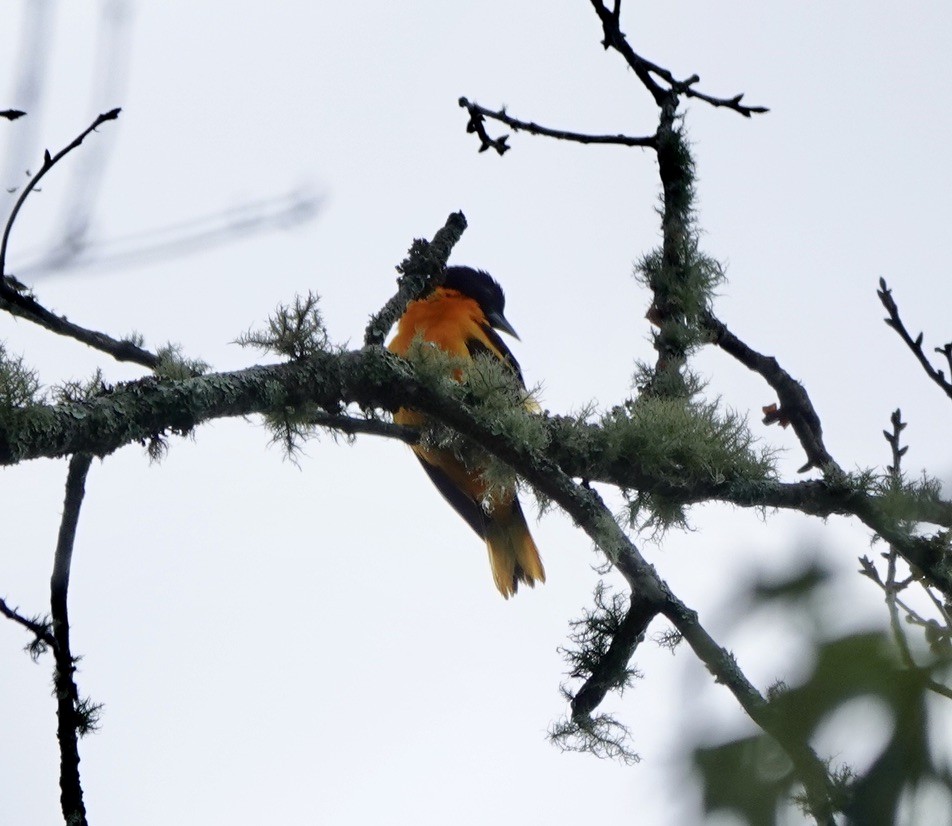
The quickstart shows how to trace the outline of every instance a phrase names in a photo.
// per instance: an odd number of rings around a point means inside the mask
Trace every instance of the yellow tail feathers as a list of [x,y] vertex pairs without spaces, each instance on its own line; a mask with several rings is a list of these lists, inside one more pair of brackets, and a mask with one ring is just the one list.
[[497,507],[486,526],[485,534],[494,580],[497,588],[506,599],[517,592],[519,581],[533,588],[536,582],[545,583],[545,573],[538,550],[531,536],[518,500],[514,498],[509,507]]

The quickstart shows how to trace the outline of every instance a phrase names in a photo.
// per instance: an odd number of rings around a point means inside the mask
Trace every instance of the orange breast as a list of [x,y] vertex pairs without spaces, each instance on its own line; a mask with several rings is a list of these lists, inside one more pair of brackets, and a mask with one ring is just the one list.
[[433,343],[448,353],[465,358],[470,358],[468,342],[476,339],[502,360],[503,356],[486,336],[484,329],[488,325],[485,316],[476,301],[456,291],[442,288],[436,289],[430,296],[410,303],[399,321],[397,333],[388,345],[388,349],[401,356],[406,355],[414,339],[419,335],[423,340]]

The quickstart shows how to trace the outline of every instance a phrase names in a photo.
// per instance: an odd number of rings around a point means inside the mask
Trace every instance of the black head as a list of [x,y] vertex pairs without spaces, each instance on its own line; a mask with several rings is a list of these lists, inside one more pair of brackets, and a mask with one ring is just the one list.
[[492,327],[509,334],[518,339],[519,337],[504,316],[505,298],[502,288],[487,272],[464,266],[450,266],[445,269],[444,287],[458,291],[464,295],[475,300],[479,305]]

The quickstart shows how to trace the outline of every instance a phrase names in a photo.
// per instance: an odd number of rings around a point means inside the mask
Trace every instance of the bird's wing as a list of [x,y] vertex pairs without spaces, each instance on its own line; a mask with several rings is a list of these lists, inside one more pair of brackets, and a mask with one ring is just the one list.
[[485,538],[485,529],[487,516],[479,504],[456,483],[450,477],[443,469],[427,460],[420,452],[414,451],[421,464],[438,490],[457,512],[481,538]]

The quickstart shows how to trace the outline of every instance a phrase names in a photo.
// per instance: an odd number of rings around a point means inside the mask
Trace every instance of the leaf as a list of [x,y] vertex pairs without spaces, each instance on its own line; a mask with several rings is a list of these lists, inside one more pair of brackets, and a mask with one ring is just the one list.
[[731,810],[743,816],[751,826],[773,826],[778,805],[785,798],[793,781],[792,766],[775,742],[763,735],[737,740],[713,747],[699,748],[694,752],[694,762],[702,777],[704,811]]

